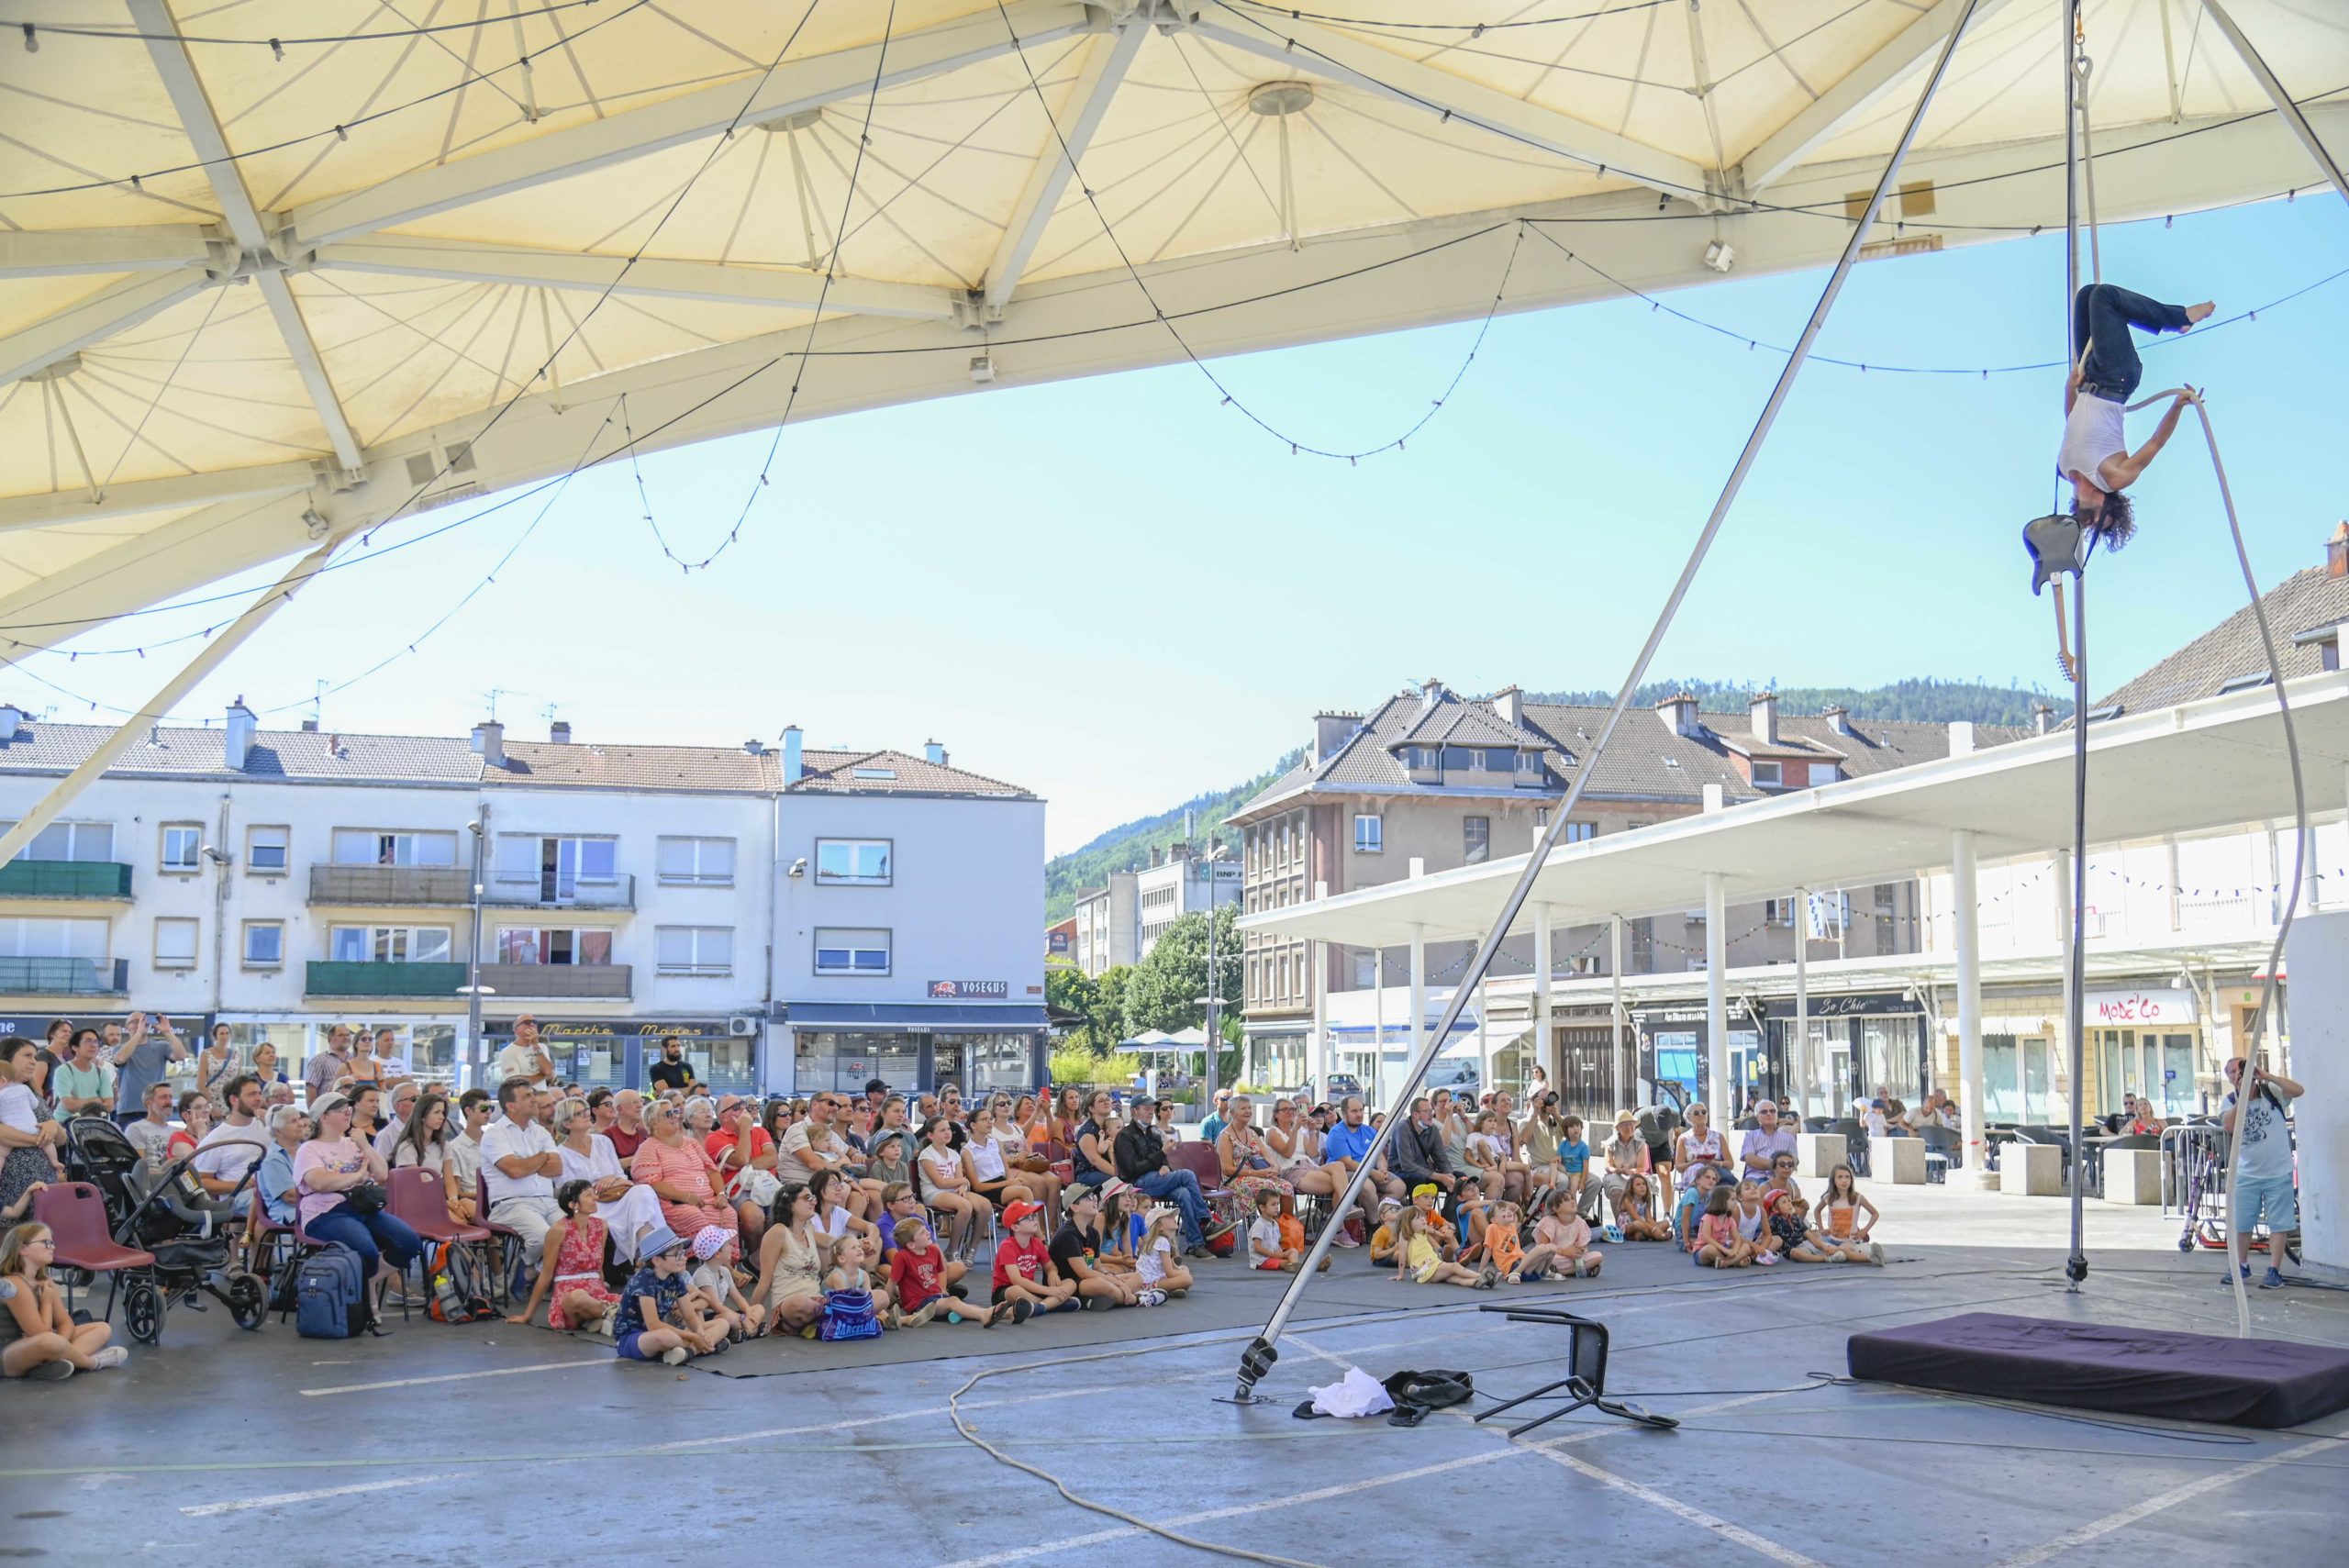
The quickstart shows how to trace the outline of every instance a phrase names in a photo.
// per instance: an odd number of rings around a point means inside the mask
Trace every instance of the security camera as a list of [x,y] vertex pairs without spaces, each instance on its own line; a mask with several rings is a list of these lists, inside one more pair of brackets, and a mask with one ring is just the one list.
[[804,858],[796,859],[788,870],[788,876],[796,880],[804,878],[807,868],[807,861]]

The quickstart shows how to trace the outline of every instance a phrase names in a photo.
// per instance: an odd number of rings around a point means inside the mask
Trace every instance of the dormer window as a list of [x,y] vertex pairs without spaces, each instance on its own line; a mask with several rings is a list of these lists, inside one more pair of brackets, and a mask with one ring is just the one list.
[[1752,763],[1752,781],[1757,787],[1780,787],[1784,784],[1782,764],[1776,761],[1753,760]]
[[1539,786],[1543,781],[1542,753],[1534,750],[1520,750],[1515,755],[1515,783],[1520,786]]

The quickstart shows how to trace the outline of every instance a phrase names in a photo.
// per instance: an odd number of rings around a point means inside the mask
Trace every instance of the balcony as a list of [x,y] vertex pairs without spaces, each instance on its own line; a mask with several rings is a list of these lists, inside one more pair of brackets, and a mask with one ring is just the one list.
[[107,862],[34,860],[20,858],[0,867],[0,897],[58,899],[128,900],[131,895],[132,867],[126,863]]
[[63,957],[0,957],[0,995],[119,995],[127,993],[127,959],[103,960]]
[[627,999],[631,995],[631,966],[625,964],[539,964],[495,962],[480,966],[481,984],[492,989],[502,1002],[514,999],[555,1000],[574,998]]
[[[310,867],[309,903],[328,906],[468,907],[472,902],[471,871],[458,867],[330,863]],[[622,875],[610,884],[566,886],[550,880],[536,884],[490,881],[484,884],[484,906],[501,908],[612,910],[633,911],[635,906],[633,875]]]
[[454,998],[466,981],[467,966],[457,962],[384,962],[340,961],[310,961],[306,966],[306,995],[314,997],[380,997]]

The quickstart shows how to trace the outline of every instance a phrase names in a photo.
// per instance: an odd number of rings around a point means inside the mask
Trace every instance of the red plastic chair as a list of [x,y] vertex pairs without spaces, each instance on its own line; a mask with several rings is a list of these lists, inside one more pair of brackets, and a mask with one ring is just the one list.
[[123,1287],[127,1273],[134,1289],[143,1283],[147,1305],[142,1313],[153,1318],[147,1333],[139,1333],[127,1307],[126,1324],[141,1342],[151,1343],[160,1330],[160,1300],[152,1274],[155,1260],[150,1252],[120,1245],[111,1237],[103,1198],[95,1185],[79,1181],[49,1185],[35,1195],[31,1218],[52,1231],[56,1264],[110,1276],[106,1318],[110,1319],[117,1292]]

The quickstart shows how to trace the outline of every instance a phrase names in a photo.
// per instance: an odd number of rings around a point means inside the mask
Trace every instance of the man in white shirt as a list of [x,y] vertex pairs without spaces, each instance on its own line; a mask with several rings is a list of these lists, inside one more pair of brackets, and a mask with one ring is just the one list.
[[516,1018],[514,1040],[500,1051],[495,1060],[494,1075],[500,1080],[519,1078],[539,1085],[551,1087],[554,1079],[550,1054],[540,1042],[538,1023],[533,1016],[526,1013]]
[[500,1116],[480,1133],[481,1170],[487,1184],[491,1222],[515,1229],[523,1240],[526,1272],[534,1272],[549,1228],[562,1217],[553,1196],[554,1180],[562,1173],[562,1157],[550,1132],[530,1117],[535,1095],[528,1083],[509,1077],[498,1089]]
[[395,1030],[389,1027],[381,1027],[375,1032],[374,1053],[378,1060],[381,1080],[386,1083],[395,1083],[412,1076],[412,1067],[406,1056],[399,1051]]
[[375,1151],[388,1162],[420,1095],[420,1086],[412,1080],[401,1083],[391,1094],[389,1117],[384,1125],[376,1134],[373,1141]]
[[808,1182],[818,1171],[844,1165],[848,1152],[845,1141],[833,1128],[834,1118],[846,1103],[841,1095],[821,1091],[810,1102],[807,1117],[794,1124],[785,1134],[777,1152],[776,1174],[785,1182]]
[[[221,1199],[238,1189],[247,1171],[266,1156],[271,1143],[267,1130],[260,1119],[263,1098],[262,1084],[249,1073],[233,1077],[225,1087],[226,1118],[209,1131],[200,1144],[190,1169],[209,1198]],[[249,1211],[251,1191],[248,1185],[238,1195],[230,1211],[240,1216]]]
[[482,1164],[482,1136],[495,1111],[489,1091],[477,1087],[466,1090],[459,1102],[459,1112],[462,1121],[462,1130],[450,1140],[449,1155],[454,1173],[454,1181],[459,1192],[471,1193],[476,1184]]

